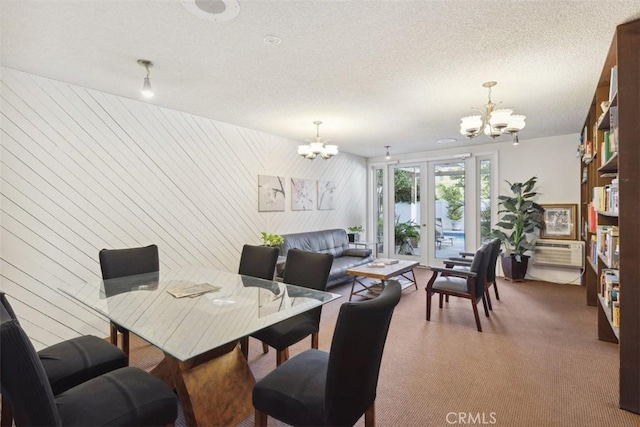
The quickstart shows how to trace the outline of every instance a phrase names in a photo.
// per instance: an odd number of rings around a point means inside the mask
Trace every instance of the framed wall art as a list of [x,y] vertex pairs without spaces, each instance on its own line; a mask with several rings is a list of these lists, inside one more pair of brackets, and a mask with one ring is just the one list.
[[577,204],[540,204],[545,210],[543,216],[545,224],[545,229],[541,231],[540,237],[544,239],[558,239],[577,240]]
[[318,210],[335,210],[335,200],[334,195],[336,188],[334,181],[317,181],[317,195],[318,199],[317,202]]
[[263,175],[258,175],[258,205],[260,213],[261,212],[285,211],[285,181],[284,177]]
[[306,211],[313,210],[315,201],[314,180],[291,178],[291,207],[292,211]]

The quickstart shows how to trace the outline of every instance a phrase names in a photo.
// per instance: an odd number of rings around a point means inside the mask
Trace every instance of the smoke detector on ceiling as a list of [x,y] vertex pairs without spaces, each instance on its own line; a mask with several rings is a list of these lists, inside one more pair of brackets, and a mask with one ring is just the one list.
[[240,9],[238,0],[181,0],[182,3],[187,10],[193,14],[203,19],[210,20],[216,22],[220,22],[232,20],[238,16]]

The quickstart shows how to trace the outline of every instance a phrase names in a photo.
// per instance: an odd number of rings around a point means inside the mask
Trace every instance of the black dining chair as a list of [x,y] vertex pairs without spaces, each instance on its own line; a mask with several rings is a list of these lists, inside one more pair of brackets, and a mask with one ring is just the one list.
[[[249,276],[273,281],[279,253],[279,247],[262,246],[244,245],[242,251],[238,271],[239,275]],[[244,337],[240,340],[241,350],[246,359],[248,359],[248,337]]]
[[[157,245],[150,245],[145,247],[141,247],[121,249],[102,249],[99,253],[99,258],[103,280],[113,279],[123,277],[155,272],[159,271],[159,257]],[[113,322],[110,322],[110,339],[112,344],[118,345],[118,332],[122,333],[122,349],[129,358],[129,331],[125,328]]]
[[279,253],[279,247],[246,245],[245,243],[242,251],[238,270],[238,274],[269,280],[273,280]]
[[7,399],[11,405],[16,426],[163,426],[173,423],[177,416],[177,399],[172,390],[156,377],[140,369],[132,367],[124,367],[90,379],[55,396],[47,378],[47,374],[42,363],[29,339],[17,320],[13,317],[0,305],[0,342],[2,349],[0,360],[0,386],[3,398]]
[[344,303],[340,309],[329,353],[315,349],[309,349],[287,361],[256,383],[252,397],[255,410],[255,426],[266,426],[268,415],[287,424],[299,426],[352,426],[365,414],[365,426],[375,426],[375,404],[380,367],[384,348],[393,312],[400,299],[401,287],[399,282],[391,279],[376,299]]
[[[69,389],[86,381],[111,371],[128,366],[127,356],[117,347],[95,336],[88,335],[67,340],[42,349],[37,354],[44,369],[46,378],[55,396]],[[0,305],[9,319],[19,322],[15,313],[5,293],[0,291]],[[10,406],[2,396],[2,426],[10,426],[12,418]],[[4,343],[0,342],[0,346],[4,347]]]
[[[318,336],[322,307],[320,306],[251,334],[251,336],[263,342],[263,352],[267,354],[269,345],[277,350],[276,365],[278,366],[288,359],[289,355],[288,347],[311,335],[311,348],[318,349]],[[326,290],[327,281],[333,261],[333,256],[329,254],[310,252],[295,249],[291,249],[287,252],[286,267],[283,279],[284,283],[322,291]]]
[[478,331],[482,332],[477,305],[482,300],[485,314],[489,318],[489,314],[485,294],[485,285],[487,264],[489,259],[490,247],[485,243],[476,253],[470,266],[469,270],[449,268],[416,266],[413,271],[416,282],[426,283],[426,320],[430,321],[431,311],[431,298],[434,293],[439,293],[439,307],[443,309],[443,296],[452,296],[470,299]]

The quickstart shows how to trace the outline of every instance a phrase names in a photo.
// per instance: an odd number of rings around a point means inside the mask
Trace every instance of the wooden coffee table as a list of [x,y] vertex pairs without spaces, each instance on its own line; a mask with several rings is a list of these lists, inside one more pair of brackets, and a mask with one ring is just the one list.
[[[367,264],[352,268],[347,270],[346,274],[354,277],[349,299],[350,301],[353,295],[358,295],[367,298],[375,298],[381,291],[388,280],[394,277],[401,276],[409,281],[401,284],[403,290],[413,285],[417,289],[417,285],[412,273],[410,278],[407,274],[420,263],[416,261],[401,260],[394,264],[385,265],[382,267],[374,267]],[[368,284],[361,281],[360,278],[369,278],[381,280],[381,284]],[[363,288],[355,290],[355,286],[357,282]],[[386,260],[376,260],[379,261],[388,261]]]

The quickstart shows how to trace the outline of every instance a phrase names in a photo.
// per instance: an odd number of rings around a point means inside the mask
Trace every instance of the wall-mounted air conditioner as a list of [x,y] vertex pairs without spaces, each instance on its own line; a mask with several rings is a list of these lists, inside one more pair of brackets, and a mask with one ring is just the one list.
[[538,240],[535,244],[536,248],[533,257],[533,264],[538,265],[546,265],[559,267],[580,268],[584,268],[585,243],[582,241],[554,240]]

